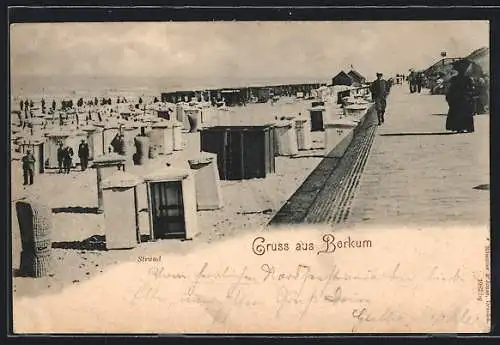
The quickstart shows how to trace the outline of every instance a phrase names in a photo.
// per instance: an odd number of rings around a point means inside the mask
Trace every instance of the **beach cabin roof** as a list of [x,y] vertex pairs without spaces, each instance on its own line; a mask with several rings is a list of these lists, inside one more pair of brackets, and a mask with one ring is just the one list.
[[90,125],[85,125],[80,127],[81,130],[86,132],[90,132],[98,130],[97,129],[97,127],[93,125],[89,124]]
[[20,144],[21,145],[37,145],[45,142],[45,138],[40,136],[37,136],[33,137],[22,137]]
[[109,153],[111,154],[102,155],[95,158],[93,162],[93,167],[98,166],[105,166],[114,165],[125,162],[126,161],[126,157],[122,155],[120,155],[116,153]]
[[202,151],[198,157],[197,158],[189,159],[188,160],[189,164],[192,165],[208,164],[217,159],[217,154],[213,153],[207,152]]
[[140,177],[134,175],[127,172],[119,171],[109,176],[109,177],[102,181],[101,185],[103,189],[116,188],[127,188],[134,187],[144,182]]
[[169,121],[158,121],[152,124],[152,128],[172,128],[173,126],[171,122]]
[[156,171],[143,177],[146,182],[150,182],[173,181],[177,181],[186,178],[191,174],[190,170],[184,169],[179,169],[168,167],[164,168]]
[[69,137],[73,135],[73,131],[68,130],[64,129],[53,129],[55,130],[51,130],[45,133],[45,136],[50,137]]

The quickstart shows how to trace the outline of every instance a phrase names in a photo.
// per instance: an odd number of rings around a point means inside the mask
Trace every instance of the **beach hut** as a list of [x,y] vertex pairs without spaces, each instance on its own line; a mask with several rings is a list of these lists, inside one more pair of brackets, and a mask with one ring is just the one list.
[[103,150],[105,154],[108,153],[110,146],[111,148],[111,143],[116,136],[120,133],[120,125],[116,123],[109,123],[103,128],[102,135]]
[[184,107],[185,118],[188,120],[189,127],[184,127],[190,131],[188,132],[194,133],[192,132],[197,132],[201,124],[201,110],[199,107],[195,106],[190,106],[188,107]]
[[124,167],[124,164],[126,160],[124,156],[113,153],[95,157],[93,163],[91,167],[96,169],[97,194],[98,204],[98,212],[101,213],[104,211],[103,195],[102,186],[102,181],[118,170],[120,167]]
[[366,102],[367,103],[357,103],[349,105],[344,108],[345,110],[345,114],[348,116],[352,116],[358,118],[364,115],[367,111],[370,106],[370,103]]
[[324,122],[323,115],[326,109],[324,105],[324,102],[312,102],[312,106],[313,107],[309,108],[310,115],[311,131],[323,131],[324,129]]
[[217,164],[221,180],[238,180],[256,178],[265,178],[267,174],[275,172],[275,166],[274,131],[272,125],[245,126],[216,126],[202,129],[200,133],[200,145],[201,151],[214,153],[217,154]]
[[111,175],[102,181],[102,185],[104,210],[106,249],[128,249],[133,248],[141,241],[140,236],[138,209],[137,186],[144,182],[143,180],[136,176],[126,172],[120,171]]
[[297,146],[298,150],[310,150],[312,147],[312,141],[310,133],[311,131],[311,127],[309,122],[307,118],[303,117],[299,117],[294,120],[297,139]]
[[93,134],[94,157],[107,153],[107,149],[108,148],[104,147],[103,134],[104,129],[106,126],[106,124],[102,122],[95,122],[92,124],[96,129],[96,130]]
[[184,109],[186,105],[183,103],[177,103],[176,106],[176,117],[177,121],[183,124],[183,129],[188,130],[190,129],[189,122],[185,114]]
[[93,160],[97,147],[98,154],[102,154],[101,150],[100,152],[101,147],[99,146],[98,146],[102,140],[99,142],[97,138],[98,138],[103,135],[98,131],[98,127],[91,125],[85,125],[80,128],[82,131],[86,133],[86,137],[89,148],[89,160]]
[[183,150],[184,146],[184,143],[182,133],[183,124],[177,121],[172,121],[173,144],[173,149],[174,151],[178,151]]
[[198,225],[196,210],[196,199],[195,186],[193,176],[190,170],[184,169],[165,168],[143,177],[147,186],[148,205],[150,228],[150,240],[175,238],[182,239],[191,239],[195,235]]
[[274,129],[275,133],[274,137],[275,149],[275,154],[281,156],[290,156],[297,155],[298,153],[297,138],[295,130],[295,123],[288,120],[278,121],[278,122],[274,124]]
[[359,122],[348,119],[337,119],[337,120],[330,122],[325,123],[325,156],[330,157],[341,158],[344,154],[352,140],[354,136],[354,128],[356,128]]
[[127,160],[128,164],[132,164],[133,160],[133,156],[136,151],[135,148],[135,140],[134,142],[135,137],[141,134],[141,129],[140,124],[128,121],[130,122],[121,125],[121,132],[124,136],[125,144],[124,150],[126,157],[127,155]]
[[151,131],[148,133],[149,141],[150,145],[158,147],[158,153],[167,155],[173,153],[174,147],[174,134],[172,122],[164,121],[153,123]]
[[199,157],[188,160],[189,165],[192,170],[194,170],[194,174],[196,197],[197,210],[211,210],[220,209],[223,203],[222,198],[222,194],[220,186],[220,180],[217,165],[217,157],[214,153],[201,152]]
[[67,144],[67,139],[72,135],[71,131],[58,128],[50,131],[45,134],[46,139],[45,149],[46,157],[46,167],[51,168],[58,168],[58,160],[57,153],[60,141],[65,147]]
[[11,122],[12,124],[16,124],[18,126],[22,126],[23,122],[23,116],[20,110],[12,110],[11,113]]
[[33,136],[41,136],[42,134],[45,123],[45,122],[42,118],[38,117],[33,117],[30,122]]

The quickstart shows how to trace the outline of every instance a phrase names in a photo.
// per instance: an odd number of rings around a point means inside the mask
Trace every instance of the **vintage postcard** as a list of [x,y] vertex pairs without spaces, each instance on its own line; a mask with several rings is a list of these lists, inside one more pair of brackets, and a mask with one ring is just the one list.
[[488,333],[490,323],[489,21],[361,21],[209,22],[18,23],[10,25],[12,274],[13,324],[15,333],[414,333]]

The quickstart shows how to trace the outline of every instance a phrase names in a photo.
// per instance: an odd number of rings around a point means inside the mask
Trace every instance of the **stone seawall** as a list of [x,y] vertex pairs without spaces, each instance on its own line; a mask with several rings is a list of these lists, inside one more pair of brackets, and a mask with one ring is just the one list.
[[331,150],[325,149],[325,157],[315,170],[311,173],[293,195],[283,206],[269,223],[270,227],[290,224],[313,223],[338,223],[349,217],[350,203],[353,197],[369,153],[376,128],[376,113],[373,105],[363,115],[356,119],[358,124],[350,128],[346,128],[337,144]]

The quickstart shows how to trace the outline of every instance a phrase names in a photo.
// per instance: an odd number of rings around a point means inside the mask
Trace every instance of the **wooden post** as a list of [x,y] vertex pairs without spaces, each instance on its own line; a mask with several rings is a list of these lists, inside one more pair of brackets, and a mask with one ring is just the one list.
[[155,239],[153,225],[153,210],[154,206],[152,202],[152,198],[150,189],[151,187],[151,183],[147,181],[146,186],[148,202],[149,223],[150,225],[150,241],[154,241]]
[[102,213],[104,212],[103,197],[103,193],[101,184],[102,178],[101,167],[97,167],[96,170],[97,176],[97,180],[98,200],[98,213]]
[[104,155],[106,154],[105,141],[105,132],[106,128],[104,127],[101,133],[102,137],[102,154]]
[[136,229],[137,243],[141,243],[141,236],[139,222],[138,204],[137,187],[136,185],[133,189],[134,191],[134,204]]

